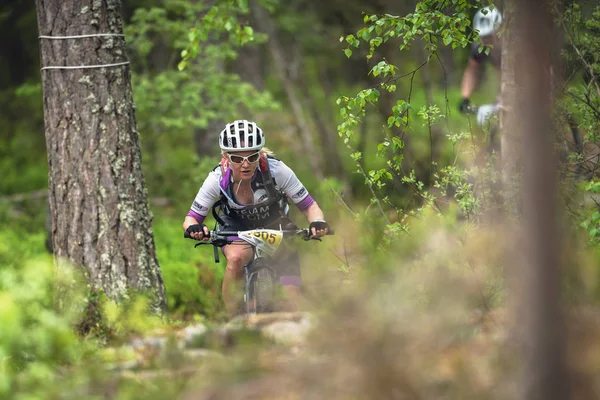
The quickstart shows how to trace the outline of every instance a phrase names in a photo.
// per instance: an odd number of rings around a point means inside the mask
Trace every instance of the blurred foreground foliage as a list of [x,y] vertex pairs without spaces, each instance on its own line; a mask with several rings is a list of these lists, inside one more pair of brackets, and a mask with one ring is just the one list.
[[[130,340],[162,332],[167,335],[189,324],[220,325],[222,318],[199,313],[217,312],[219,265],[213,267],[211,250],[191,252],[168,223],[155,225],[157,246],[164,267],[170,313],[164,320],[149,315],[143,298],[136,296],[118,305],[107,301],[99,293],[92,293],[75,271],[65,267],[57,269],[49,256],[43,256],[44,232],[29,232],[26,244],[14,230],[0,230],[0,262],[3,267],[0,282],[0,395],[6,399],[47,398],[138,398],[161,399],[204,394],[217,390],[221,398],[240,398],[234,388],[257,385],[261,395],[284,399],[286,394],[316,398],[396,398],[400,393],[441,396],[445,398],[494,397],[500,391],[510,393],[516,359],[511,357],[506,304],[505,237],[500,227],[476,225],[426,208],[420,219],[411,221],[410,234],[387,245],[380,238],[364,234],[364,226],[347,217],[339,219],[338,234],[321,243],[308,243],[303,259],[306,288],[306,308],[316,316],[316,323],[300,353],[278,365],[277,352],[287,353],[282,347],[251,342],[221,349],[228,358],[189,363],[172,348],[149,369],[135,369],[126,374],[113,366],[139,356],[133,348],[125,346]],[[600,315],[600,253],[585,246],[585,241],[569,243],[571,257],[565,272],[564,298],[567,318],[578,317],[568,325],[580,343],[572,351],[588,346],[574,364],[595,362],[592,349],[599,349],[597,326],[588,325]],[[102,310],[95,326],[83,332],[79,323],[90,312],[89,301]],[[269,386],[258,383],[271,378]],[[214,281],[206,282],[212,270]],[[331,379],[318,379],[326,373]],[[176,375],[169,379],[168,370]]]

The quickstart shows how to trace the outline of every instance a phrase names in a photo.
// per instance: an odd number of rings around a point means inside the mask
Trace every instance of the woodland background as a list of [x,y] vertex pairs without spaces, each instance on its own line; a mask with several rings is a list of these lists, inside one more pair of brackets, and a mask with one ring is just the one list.
[[[44,123],[42,75],[55,72],[40,71],[40,43],[35,2],[8,0],[0,3],[0,306],[0,394],[17,398],[66,398],[77,393],[97,399],[106,387],[117,398],[135,398],[141,391],[157,398],[173,398],[185,392],[187,383],[138,379],[113,382],[101,372],[106,349],[152,330],[173,331],[195,324],[217,326],[225,320],[219,295],[223,264],[214,264],[212,252],[183,239],[180,225],[208,171],[220,161],[217,136],[226,121],[241,118],[254,119],[265,132],[268,147],[293,168],[339,233],[319,244],[302,247],[308,293],[307,306],[326,321],[313,337],[308,354],[324,352],[331,357],[316,369],[310,360],[301,360],[293,393],[305,399],[320,370],[338,378],[311,389],[342,398],[510,397],[515,389],[515,361],[506,355],[511,338],[524,336],[557,349],[558,357],[539,362],[570,378],[572,398],[592,398],[599,393],[600,339],[597,308],[600,298],[599,207],[600,181],[596,174],[600,121],[600,9],[595,1],[545,2],[552,15],[556,40],[549,41],[555,75],[552,137],[558,161],[549,168],[550,186],[523,183],[518,161],[512,172],[484,151],[487,134],[471,116],[459,114],[460,82],[473,41],[478,41],[469,23],[483,1],[357,1],[267,0],[258,2],[170,0],[122,1],[122,14],[149,209],[156,252],[166,295],[166,313],[161,320],[145,314],[146,301],[133,294],[118,304],[80,279],[76,269],[62,277],[53,264],[48,195],[49,172]],[[559,233],[528,230],[521,206],[510,194],[537,199],[540,211],[553,196],[546,188],[556,187],[556,202],[549,205]],[[217,373],[202,365],[202,377],[226,376],[224,386],[253,379],[256,354],[245,348]],[[493,103],[498,93],[519,80],[486,66],[473,104]],[[522,233],[543,249],[556,248],[556,262],[538,268],[517,240]],[[537,307],[539,299],[551,299],[546,328],[541,318],[527,324],[514,309]],[[522,35],[509,50],[526,71],[528,61],[539,56],[523,50]],[[511,143],[521,143],[500,120],[507,160],[512,157]],[[568,121],[574,120],[584,140],[583,151],[577,154]],[[517,159],[531,160],[542,146],[529,146]],[[557,399],[565,392],[560,379],[553,380],[560,390],[550,390]],[[497,3],[509,21],[511,2]],[[524,371],[534,371],[539,364],[526,358]],[[431,367],[443,376],[432,383]]]

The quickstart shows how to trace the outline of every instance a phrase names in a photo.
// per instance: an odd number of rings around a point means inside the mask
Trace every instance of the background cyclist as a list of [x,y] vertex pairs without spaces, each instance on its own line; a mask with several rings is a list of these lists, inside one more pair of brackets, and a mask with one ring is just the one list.
[[497,8],[485,7],[476,13],[473,20],[473,29],[478,31],[481,40],[485,46],[489,46],[490,50],[488,55],[483,51],[479,52],[479,43],[475,42],[472,45],[468,62],[462,77],[461,88],[461,93],[462,99],[459,105],[459,110],[463,113],[469,113],[470,99],[478,85],[481,73],[486,63],[491,64],[496,70],[500,71],[501,61],[501,39],[497,33],[498,28],[502,22],[502,16],[500,12]]

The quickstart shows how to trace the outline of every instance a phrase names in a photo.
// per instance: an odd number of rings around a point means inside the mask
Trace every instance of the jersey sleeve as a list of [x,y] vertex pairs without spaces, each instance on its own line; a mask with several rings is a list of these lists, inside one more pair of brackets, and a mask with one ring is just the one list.
[[274,160],[271,167],[272,174],[275,181],[280,190],[302,211],[304,211],[314,203],[314,201],[307,190],[292,170],[284,163],[278,160]]
[[220,197],[220,174],[215,171],[211,171],[205,180],[198,192],[187,215],[196,219],[199,223],[203,222],[212,206],[213,206]]

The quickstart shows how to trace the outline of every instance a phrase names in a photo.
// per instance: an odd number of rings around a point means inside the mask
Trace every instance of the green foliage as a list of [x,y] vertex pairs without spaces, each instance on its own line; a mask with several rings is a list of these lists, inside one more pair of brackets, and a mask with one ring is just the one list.
[[171,218],[164,216],[156,220],[154,224],[155,240],[158,258],[160,263],[166,290],[169,313],[173,318],[191,319],[195,316],[202,315],[209,318],[218,318],[222,310],[222,303],[220,298],[221,284],[225,267],[223,258],[221,253],[222,262],[217,265],[214,261],[213,250],[211,246],[194,247],[195,242],[191,240],[184,240],[181,225],[184,217]]
[[[598,206],[592,209],[582,213],[581,218],[580,226],[586,231],[589,236],[589,239],[592,244],[600,245],[600,210]],[[584,189],[587,192],[595,195],[600,194],[600,180],[596,179],[586,183]]]
[[41,84],[37,82],[30,82],[15,88],[0,90],[0,124],[3,128],[3,132],[0,136],[0,177],[0,193],[6,194],[15,193],[20,193],[37,190],[47,185],[47,161],[45,150],[43,116],[41,104]]
[[[464,48],[476,39],[473,33],[466,30],[470,24],[470,16],[466,13],[469,9],[479,7],[480,3],[454,2],[452,15],[447,15],[440,11],[445,5],[445,1],[430,0],[417,3],[415,12],[402,17],[386,14],[382,16],[374,15],[364,15],[365,27],[359,30],[356,35],[351,34],[340,38],[340,42],[345,40],[351,47],[359,48],[361,40],[369,44],[368,61],[375,55],[376,48],[393,39],[400,40],[398,47],[401,51],[409,48],[410,44],[419,39],[424,42],[425,49],[429,55],[426,61],[415,70],[406,74],[398,75],[398,68],[384,59],[380,61],[371,69],[370,74],[387,78],[376,86],[390,92],[396,92],[396,81],[406,76],[412,76],[438,52],[438,37],[443,37],[444,45],[450,45],[454,48],[459,46]],[[338,128],[339,134],[347,138],[353,135],[354,129],[360,121],[360,116],[365,114],[365,104],[376,102],[379,97],[379,92],[376,87],[362,90],[353,97],[340,97],[336,103],[343,106],[340,110],[343,121]],[[400,99],[394,110],[394,120],[388,120],[388,125],[395,124],[399,127],[407,122],[397,118],[408,111],[410,103]],[[353,52],[347,47],[346,53],[349,57]]]
[[[356,33],[341,37],[339,42],[345,42],[348,46],[344,51],[349,58],[363,43],[368,44],[367,60],[376,60],[369,73],[379,81],[375,86],[361,90],[354,97],[342,96],[337,99],[340,110],[341,122],[338,126],[338,132],[351,152],[351,158],[357,163],[357,171],[363,175],[372,195],[371,204],[377,205],[381,214],[386,215],[393,210],[395,214],[404,216],[402,222],[387,219],[385,231],[395,236],[399,232],[409,232],[406,215],[418,216],[429,210],[442,214],[455,202],[463,216],[474,219],[494,200],[494,185],[497,179],[493,162],[487,162],[484,168],[473,167],[466,170],[461,164],[466,148],[471,146],[474,153],[479,150],[470,132],[453,133],[449,125],[448,116],[437,104],[425,104],[418,108],[413,98],[413,82],[417,73],[433,60],[440,60],[438,53],[441,47],[463,48],[480,39],[470,27],[472,11],[482,7],[482,1],[455,1],[450,5],[443,1],[432,0],[418,2],[412,13],[402,16],[388,14],[364,16],[364,27]],[[382,92],[392,93],[397,92],[400,78],[410,78],[407,97],[395,99],[384,128],[385,137],[376,147],[377,157],[386,161],[382,168],[367,171],[363,170],[364,154],[355,151],[353,138],[359,125],[365,122],[368,107],[380,101]],[[442,122],[446,123],[448,142],[452,147],[452,152],[446,152],[448,158],[434,159],[430,153],[430,177],[418,176],[415,170],[405,170],[404,137],[410,135],[413,143],[423,137],[414,121],[415,115],[420,118],[429,138],[426,145],[432,153],[432,130]],[[407,53],[413,44],[418,43],[424,50],[426,59],[410,72],[403,73],[387,59],[378,55],[378,48],[387,43],[393,44],[398,50]],[[390,182],[396,188],[399,182],[419,199],[411,210],[389,195]]]
[[569,46],[563,53],[568,62],[580,66],[577,80],[570,87],[568,91],[569,96],[564,99],[563,104],[564,108],[576,115],[578,126],[587,133],[586,140],[592,143],[598,143],[600,139],[598,135],[600,128],[600,85],[598,81],[600,74],[600,40],[598,34],[600,30],[600,7],[596,7],[589,18],[584,17],[581,10],[577,4],[573,4],[567,11],[560,21],[564,24]]
[[65,304],[80,304],[83,300],[82,291],[71,284],[78,279],[70,270],[55,271],[53,264],[48,256],[38,256],[43,246],[43,233],[26,234],[27,240],[23,240],[24,232],[16,230],[1,229],[0,234],[0,327],[0,397],[4,399],[19,398],[24,395],[45,397],[45,390],[50,390],[60,375],[58,366],[72,364],[80,360],[84,352],[84,347],[78,341],[72,328],[81,310],[76,307],[64,307],[59,313],[55,309],[54,296],[59,293],[58,288],[70,286],[73,290],[63,292]]
[[596,7],[589,17],[585,18],[578,4],[572,4],[563,16],[558,17],[565,28],[568,45],[563,54],[567,61],[577,73],[576,78],[571,84],[562,103],[563,108],[574,115],[580,128],[586,133],[586,141],[597,144],[600,140],[598,134],[600,127],[600,84],[598,80],[600,76],[600,7]]
[[358,48],[361,40],[369,44],[369,53],[366,59],[371,59],[374,55],[376,48],[392,39],[400,39],[399,50],[407,50],[417,38],[424,40],[426,50],[433,53],[438,50],[440,38],[444,45],[451,45],[453,49],[469,45],[474,39],[474,33],[465,34],[470,23],[469,9],[482,7],[479,2],[459,2],[453,4],[452,16],[445,14],[443,9],[447,2],[436,0],[418,2],[415,7],[415,12],[402,17],[389,14],[379,15],[365,15],[364,20],[365,26],[354,35],[348,35],[345,39],[350,46]]
[[[0,231],[0,327],[0,399],[16,399],[60,398],[73,397],[89,399],[96,398],[93,392],[106,393],[112,372],[107,368],[119,360],[105,358],[105,352],[99,351],[102,346],[123,343],[133,335],[146,335],[151,329],[164,328],[164,321],[148,314],[147,302],[142,296],[132,295],[128,301],[117,304],[106,299],[100,291],[91,291],[82,276],[70,266],[53,262],[44,247],[44,231],[32,224],[26,225],[27,230],[15,224],[9,229],[5,224]],[[152,385],[136,385],[137,392],[127,392],[131,382],[118,382],[119,398],[133,399],[152,394],[158,397],[157,381]],[[168,382],[160,382],[161,390],[168,390]],[[81,323],[94,323],[83,332]]]
[[[585,10],[574,2],[568,8],[564,14],[557,15],[557,21],[564,29],[567,45],[562,53],[569,68],[570,80],[566,91],[559,104],[559,111],[563,116],[575,121],[579,129],[584,135],[585,149],[596,149],[600,141],[600,35],[600,6],[596,6],[590,11]],[[596,177],[598,172],[597,162],[590,162],[591,157],[585,152],[583,155],[571,155],[569,159],[571,163],[588,176],[593,176],[593,179],[579,186],[585,196],[600,194],[600,186]],[[575,214],[580,227],[587,233],[591,244],[599,246],[600,213],[598,205],[592,208],[578,208]]]
[[[278,108],[268,92],[258,92],[251,84],[241,81],[238,75],[227,71],[226,64],[236,59],[238,47],[256,39],[250,26],[241,26],[237,20],[247,12],[247,2],[226,0],[209,7],[204,2],[172,1],[160,1],[154,8],[137,8],[125,32],[130,44],[134,69],[133,82],[138,128],[141,133],[146,179],[151,196],[161,196],[176,200],[196,191],[198,187],[182,186],[181,182],[193,182],[197,172],[191,167],[197,163],[197,152],[194,144],[195,136],[202,135],[197,131],[208,128],[210,121],[237,118],[244,112],[256,112]],[[199,139],[216,144],[216,132],[211,131]],[[203,159],[202,168],[208,164]]]
[[179,69],[183,71],[190,63],[190,61],[200,55],[204,46],[211,40],[219,41],[222,35],[226,35],[227,39],[223,50],[229,50],[228,55],[234,58],[235,54],[234,48],[244,45],[255,40],[254,30],[251,26],[240,23],[240,17],[249,13],[248,0],[219,0],[216,5],[209,7],[203,11],[203,15],[193,28],[190,29],[188,35],[189,43],[188,47],[181,52],[182,60],[179,64]]

